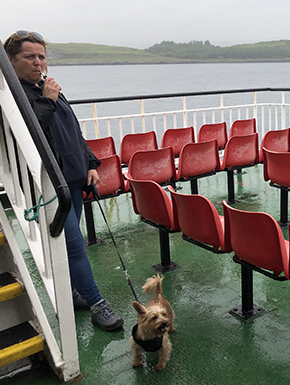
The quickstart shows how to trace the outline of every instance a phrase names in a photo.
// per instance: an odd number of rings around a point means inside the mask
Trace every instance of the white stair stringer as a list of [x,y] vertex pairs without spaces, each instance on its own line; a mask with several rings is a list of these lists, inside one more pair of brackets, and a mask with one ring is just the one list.
[[18,269],[21,276],[21,279],[24,285],[33,307],[33,311],[39,323],[41,330],[38,331],[42,336],[46,342],[52,359],[55,367],[58,369],[62,367],[64,363],[58,346],[38,296],[26,266],[24,262],[10,225],[3,208],[2,204],[0,204],[0,221],[2,224],[5,237],[9,245],[13,255],[14,261]]

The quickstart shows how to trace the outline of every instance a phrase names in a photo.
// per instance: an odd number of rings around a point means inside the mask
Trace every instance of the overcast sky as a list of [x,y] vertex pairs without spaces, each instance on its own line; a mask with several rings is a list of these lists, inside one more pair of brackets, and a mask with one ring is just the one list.
[[0,27],[0,39],[4,42],[8,36],[17,30],[22,29],[40,32],[48,42],[59,43],[80,42],[122,46],[137,48],[145,48],[165,40],[171,40],[177,43],[195,40],[204,41],[209,40],[211,44],[225,46],[237,44],[286,39],[290,39],[290,28],[289,24],[290,8],[290,0],[141,0],[50,0],[46,1],[24,0],[1,0]]

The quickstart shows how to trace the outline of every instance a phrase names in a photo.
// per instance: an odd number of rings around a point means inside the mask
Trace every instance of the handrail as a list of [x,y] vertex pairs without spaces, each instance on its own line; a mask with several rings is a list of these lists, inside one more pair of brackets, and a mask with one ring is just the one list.
[[63,175],[52,151],[42,130],[16,74],[12,67],[5,51],[1,39],[0,41],[0,67],[9,86],[12,94],[25,122],[37,149],[58,197],[58,206],[53,220],[50,226],[50,235],[53,237],[58,237],[61,233],[64,227],[65,222],[71,207],[71,199],[70,192]]
[[171,98],[176,97],[199,96],[209,95],[224,94],[242,93],[259,92],[267,92],[290,91],[290,88],[278,88],[267,87],[263,88],[238,89],[226,90],[204,91],[176,93],[162,94],[126,96],[118,97],[105,98],[87,99],[83,99],[69,100],[69,103],[73,105],[81,104],[100,103],[126,101],[145,99]]

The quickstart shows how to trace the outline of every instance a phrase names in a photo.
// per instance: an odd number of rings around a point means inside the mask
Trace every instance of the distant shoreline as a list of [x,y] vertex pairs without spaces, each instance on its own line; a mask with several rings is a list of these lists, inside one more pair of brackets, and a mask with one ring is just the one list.
[[250,60],[228,61],[194,61],[188,62],[190,61],[172,62],[146,62],[142,63],[138,62],[118,62],[96,63],[52,63],[48,60],[47,62],[48,66],[102,66],[113,65],[111,66],[118,65],[162,65],[185,64],[245,64],[250,63],[248,64],[259,63],[286,63],[290,62],[290,58],[283,60]]
[[188,43],[177,44],[170,41],[164,41],[146,49],[135,49],[127,47],[110,46],[94,44],[80,43],[49,43],[47,46],[47,64],[53,66],[74,65],[137,65],[152,64],[156,65],[169,64],[180,64],[233,63],[265,63],[290,62],[290,40],[274,41],[240,45],[228,47],[220,47],[212,45],[207,40],[205,43],[196,41]]

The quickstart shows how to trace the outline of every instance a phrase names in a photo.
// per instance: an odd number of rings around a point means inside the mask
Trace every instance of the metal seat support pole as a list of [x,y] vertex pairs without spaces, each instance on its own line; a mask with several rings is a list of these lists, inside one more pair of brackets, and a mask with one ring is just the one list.
[[161,263],[159,264],[153,265],[153,268],[162,273],[172,270],[180,266],[174,262],[171,261],[170,256],[170,250],[169,235],[168,231],[164,228],[159,228],[160,253],[161,255]]
[[227,175],[228,193],[228,203],[231,204],[235,203],[234,182],[234,171],[232,170],[227,170]]
[[241,272],[242,280],[241,284],[242,286],[241,291],[242,289],[242,309],[243,313],[247,313],[253,310],[253,270],[246,267],[242,265],[241,268]]
[[253,270],[250,268],[242,264],[241,267],[241,283],[242,301],[242,305],[235,307],[229,312],[236,315],[244,320],[250,319],[264,312],[264,309],[258,306],[253,303]]
[[280,218],[279,225],[283,227],[287,226],[288,224],[288,189],[281,188],[280,199]]
[[198,181],[196,177],[195,179],[191,179],[190,181],[191,189],[191,194],[198,194]]
[[169,268],[171,264],[170,255],[169,235],[166,229],[159,228],[160,249],[161,255],[161,264],[164,269],[165,269]]

